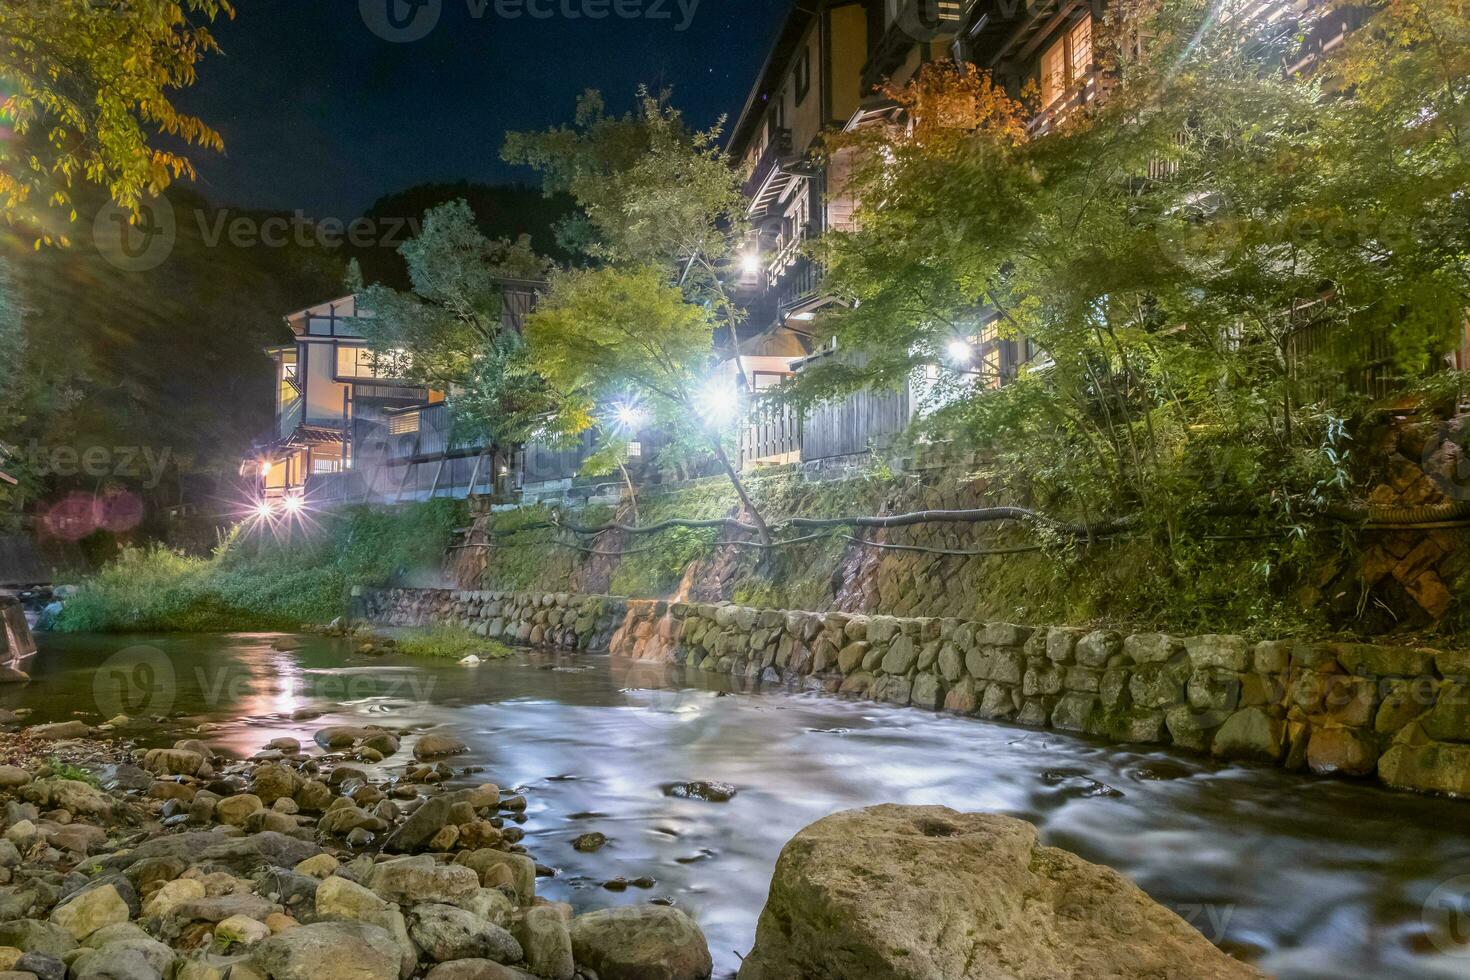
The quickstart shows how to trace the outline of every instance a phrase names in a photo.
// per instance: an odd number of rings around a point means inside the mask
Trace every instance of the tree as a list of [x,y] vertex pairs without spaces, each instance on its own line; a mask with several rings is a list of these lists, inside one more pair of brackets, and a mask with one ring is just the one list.
[[[769,533],[730,458],[721,421],[727,421],[739,395],[732,388],[713,383],[707,378],[713,351],[714,312],[688,301],[657,266],[644,265],[567,271],[554,277],[546,297],[527,321],[526,336],[532,362],[573,420],[566,428],[615,415],[619,407],[649,412],[661,430],[685,447],[699,447],[713,454],[758,528],[763,544],[770,545]],[[615,445],[606,451],[616,457]]]
[[470,380],[476,362],[502,334],[504,279],[544,279],[550,265],[531,251],[528,238],[490,240],[483,235],[467,202],[460,200],[438,206],[425,213],[420,234],[398,248],[407,268],[412,290],[404,293],[382,284],[364,285],[358,277],[349,282],[365,314],[354,321],[355,328],[370,341],[383,366],[395,376],[447,391]]
[[47,0],[41,3],[0,4],[0,82],[7,91],[0,113],[14,129],[17,140],[0,144],[0,206],[7,221],[36,228],[39,242],[66,241],[55,214],[77,218],[71,190],[77,179],[105,187],[116,205],[135,213],[145,196],[159,194],[174,178],[196,175],[188,157],[157,142],[159,135],[182,145],[222,150],[220,134],[173,103],[171,93],[194,83],[198,61],[219,49],[204,22],[234,15],[230,0],[129,0],[125,3],[98,3],[93,0]]
[[[0,419],[0,440],[17,447],[21,460],[10,468],[31,500],[116,483],[136,492],[149,504],[150,518],[182,498],[190,503],[218,505],[224,498],[221,482],[234,475],[253,441],[269,433],[272,423],[273,366],[264,349],[290,340],[281,314],[319,301],[343,281],[343,261],[328,248],[243,246],[209,237],[220,212],[178,184],[164,193],[180,219],[168,259],[147,272],[119,269],[83,237],[76,248],[33,250],[0,236],[0,246],[19,253],[10,262],[24,316],[25,358],[17,405],[8,402]],[[79,204],[103,204],[105,191],[90,186],[77,189]],[[276,215],[230,210],[229,217],[262,223]],[[105,450],[101,467],[82,467],[80,456]],[[0,349],[0,374],[20,368]],[[5,384],[0,399],[16,390]]]
[[[708,130],[691,130],[667,96],[640,89],[633,112],[609,116],[600,93],[589,91],[578,101],[574,123],[539,133],[509,133],[502,154],[508,162],[531,166],[542,173],[547,193],[569,192],[582,210],[581,217],[564,228],[564,238],[579,245],[598,272],[555,276],[534,319],[543,343],[571,343],[580,332],[596,337],[597,355],[604,359],[602,396],[619,387],[648,394],[660,408],[672,410],[682,431],[697,431],[726,474],[765,544],[770,544],[769,530],[730,460],[721,435],[711,423],[691,423],[700,384],[713,365],[716,336],[722,353],[734,354],[743,312],[734,301],[731,259],[746,234],[739,174],[720,146],[723,121]],[[540,350],[532,339],[532,356],[554,386],[571,385],[585,407],[593,397],[582,360],[568,366],[555,349]],[[701,328],[710,336],[696,339]]]
[[[465,201],[474,214],[479,231],[488,239],[517,241],[522,235],[529,235],[532,252],[563,262],[573,257],[557,245],[557,229],[574,211],[569,196],[562,194],[546,197],[539,188],[520,184],[484,184],[460,180],[454,183],[417,185],[379,198],[362,215],[380,229],[414,225],[415,235],[425,212],[454,201]],[[397,246],[400,236],[392,236],[393,246],[377,242],[363,247],[349,245],[348,251],[360,264],[364,281],[407,291],[411,286],[405,264]]]
[[[866,385],[919,379],[927,429],[992,446],[1003,472],[1043,501],[1093,522],[1126,515],[1172,544],[1218,525],[1208,514],[1225,498],[1272,503],[1276,521],[1341,490],[1344,422],[1373,409],[1375,377],[1416,378],[1451,341],[1470,302],[1463,243],[1470,228],[1466,160],[1467,11],[1462,5],[1394,0],[1302,79],[1283,71],[1312,22],[1288,32],[1245,16],[1249,3],[1158,0],[1129,20],[1111,16],[1094,31],[1097,58],[1116,80],[1106,101],[1027,133],[1034,93],[1006,94],[974,68],[935,65],[895,95],[912,124],[847,133],[832,144],[856,154],[857,231],[831,233],[822,244],[831,289],[857,301],[824,320],[844,350],[861,352],[865,367],[833,362],[803,374],[797,397],[820,401]],[[1011,379],[985,358],[990,340],[1010,340],[1035,356]]]
[[532,252],[529,237],[490,240],[480,231],[475,213],[463,199],[434,207],[424,215],[420,235],[399,247],[413,290],[404,293],[380,283],[364,286],[356,270],[348,278],[363,314],[353,321],[356,330],[369,341],[379,367],[393,377],[413,381],[449,394],[457,426],[507,448],[538,438],[557,443],[566,437],[557,424],[572,424],[572,417],[559,411],[546,385],[530,365],[522,338],[504,324],[504,290],[506,279],[540,281],[549,273],[550,263]]

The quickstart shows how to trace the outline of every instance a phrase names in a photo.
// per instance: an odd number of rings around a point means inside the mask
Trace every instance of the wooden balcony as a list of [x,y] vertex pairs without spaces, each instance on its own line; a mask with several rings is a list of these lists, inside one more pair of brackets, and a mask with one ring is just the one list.
[[742,193],[750,202],[748,215],[755,216],[761,214],[782,194],[795,176],[785,170],[783,164],[788,165],[794,162],[793,140],[791,130],[783,128],[777,131],[758,159],[750,177],[742,187]]

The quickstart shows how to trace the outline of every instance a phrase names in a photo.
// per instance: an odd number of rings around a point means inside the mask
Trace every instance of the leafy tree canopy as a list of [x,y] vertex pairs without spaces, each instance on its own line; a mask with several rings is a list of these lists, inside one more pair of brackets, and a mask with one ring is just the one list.
[[1348,418],[1369,408],[1390,383],[1417,377],[1453,346],[1470,299],[1464,244],[1470,231],[1466,130],[1470,14],[1463,5],[1393,0],[1304,77],[1289,70],[1314,23],[1286,33],[1243,18],[1244,3],[1161,0],[1095,26],[1096,57],[1115,80],[1107,100],[1031,125],[1035,102],[1011,98],[975,69],[933,66],[896,96],[912,125],[867,129],[835,139],[831,151],[853,154],[858,231],[832,233],[823,244],[831,288],[858,301],[824,321],[854,359],[835,358],[803,375],[798,397],[818,401],[872,383],[915,379],[930,432],[956,433],[997,448],[1001,471],[1082,517],[1141,511],[1171,538],[1188,512],[1230,499],[1273,500],[1285,513],[1342,489]]
[[129,0],[125,3],[99,3],[94,0],[47,0],[0,4],[0,84],[5,91],[0,116],[14,130],[17,140],[0,142],[0,202],[5,220],[39,230],[38,242],[67,241],[57,214],[76,220],[72,189],[79,179],[102,186],[121,208],[135,210],[146,196],[158,194],[179,176],[196,176],[187,156],[158,142],[160,135],[180,144],[218,150],[224,146],[218,132],[174,104],[171,93],[194,83],[198,61],[218,50],[206,23],[234,13],[230,0]]
[[474,212],[463,200],[437,206],[425,214],[420,234],[399,247],[411,282],[411,292],[401,292],[382,284],[364,285],[358,273],[349,283],[367,314],[355,320],[355,328],[371,342],[383,365],[391,374],[447,391],[468,381],[481,354],[501,336],[503,320],[503,283],[504,279],[543,280],[550,264],[532,252],[528,238],[490,240],[479,230]]

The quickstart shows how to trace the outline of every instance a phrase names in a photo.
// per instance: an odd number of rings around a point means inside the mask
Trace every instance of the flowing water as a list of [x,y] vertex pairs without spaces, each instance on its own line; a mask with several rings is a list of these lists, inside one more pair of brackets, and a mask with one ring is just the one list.
[[[29,687],[0,688],[0,707],[35,709],[30,721],[168,713],[211,724],[210,741],[245,756],[282,734],[303,740],[328,723],[376,723],[392,728],[453,731],[473,748],[453,763],[485,767],[483,777],[527,794],[526,847],[559,874],[538,884],[540,893],[582,908],[668,899],[693,914],[705,929],[720,977],[730,975],[750,945],[778,850],[800,828],[830,812],[884,801],[1007,813],[1036,823],[1047,842],[1118,869],[1222,946],[1284,977],[1470,977],[1470,805],[1211,761],[1165,751],[1136,751],[1083,739],[822,696],[773,691],[732,693],[729,678],[588,657],[525,656],[472,668],[446,662],[353,656],[342,642],[308,637],[294,653],[272,650],[273,636],[67,637],[42,635]],[[663,787],[688,778],[729,782],[739,794],[726,804],[672,798]],[[612,841],[593,855],[573,851],[571,838],[597,829]],[[651,890],[605,891],[604,880],[656,878]],[[176,734],[160,730],[139,741],[169,742]],[[290,719],[311,708],[324,713],[314,720]]]

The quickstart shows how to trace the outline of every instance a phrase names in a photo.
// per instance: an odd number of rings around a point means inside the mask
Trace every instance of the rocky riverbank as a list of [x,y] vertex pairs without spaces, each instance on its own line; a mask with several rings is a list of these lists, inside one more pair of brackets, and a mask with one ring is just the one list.
[[[419,733],[407,753],[401,733],[378,727],[332,727],[317,731],[313,745],[277,737],[250,759],[226,759],[208,743],[208,731],[182,729],[160,740],[159,721],[118,717],[97,730],[78,720],[24,728],[20,711],[0,718],[13,731],[0,746],[0,978],[7,980],[401,980],[417,976],[439,980],[704,980],[712,971],[706,940],[695,922],[675,907],[647,904],[583,913],[536,896],[537,877],[552,874],[522,846],[525,798],[451,762],[465,747],[451,732]],[[129,736],[143,729],[169,747],[138,748]]]

